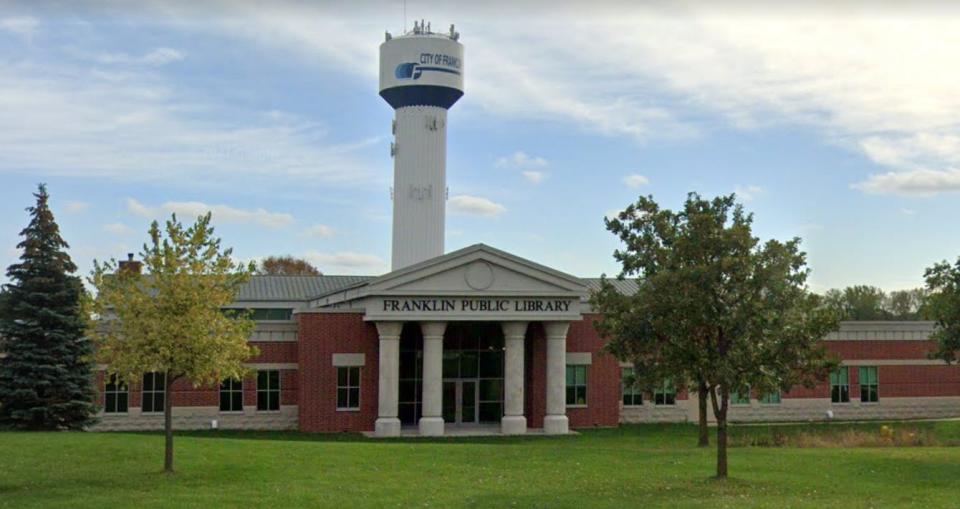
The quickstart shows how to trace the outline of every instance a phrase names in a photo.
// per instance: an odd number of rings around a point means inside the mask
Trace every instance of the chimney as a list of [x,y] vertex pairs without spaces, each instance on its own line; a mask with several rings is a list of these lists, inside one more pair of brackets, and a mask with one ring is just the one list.
[[119,262],[118,271],[121,273],[126,272],[130,272],[140,274],[141,272],[142,262],[134,260],[134,253],[127,253],[127,260],[123,260]]

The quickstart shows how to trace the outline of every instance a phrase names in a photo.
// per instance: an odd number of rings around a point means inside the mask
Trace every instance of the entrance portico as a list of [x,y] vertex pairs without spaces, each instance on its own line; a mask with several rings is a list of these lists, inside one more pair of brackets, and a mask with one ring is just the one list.
[[[337,294],[322,297],[315,302],[317,307],[363,309],[365,321],[375,323],[379,337],[378,400],[375,436],[400,436],[402,423],[416,424],[421,436],[442,436],[447,426],[469,423],[499,422],[501,434],[526,434],[528,427],[526,385],[529,373],[545,373],[545,395],[537,407],[546,409],[542,432],[561,435],[568,432],[565,393],[566,337],[570,321],[581,321],[581,304],[587,293],[585,284],[577,278],[484,245],[478,244],[389,273]],[[539,332],[536,341],[545,341],[546,367],[530,371],[531,328],[535,323]],[[411,355],[401,356],[401,335],[406,342],[417,340]],[[477,336],[463,340],[463,334]]]

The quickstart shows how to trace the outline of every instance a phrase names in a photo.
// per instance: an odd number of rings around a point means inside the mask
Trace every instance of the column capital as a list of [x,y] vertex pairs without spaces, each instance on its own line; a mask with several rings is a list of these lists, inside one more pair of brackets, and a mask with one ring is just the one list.
[[399,339],[403,328],[403,322],[391,322],[377,321],[375,324],[377,328],[380,339]]
[[500,323],[505,339],[515,338],[524,339],[528,325],[528,322],[522,321],[505,321]]
[[547,340],[548,339],[566,339],[570,323],[571,322],[563,322],[551,321],[543,323]]
[[442,339],[448,322],[421,322],[420,325],[423,339],[432,338]]

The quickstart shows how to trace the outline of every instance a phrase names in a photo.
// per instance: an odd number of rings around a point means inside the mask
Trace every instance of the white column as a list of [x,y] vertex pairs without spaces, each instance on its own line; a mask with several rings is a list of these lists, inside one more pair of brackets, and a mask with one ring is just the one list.
[[505,371],[504,416],[501,421],[501,433],[505,435],[525,434],[527,430],[527,422],[524,413],[524,345],[527,322],[502,322],[505,344]]
[[569,423],[566,414],[566,399],[565,395],[566,385],[565,379],[566,369],[566,338],[569,322],[545,322],[544,326],[546,334],[547,348],[547,368],[546,415],[544,421],[544,433],[549,434],[566,434],[569,430]]
[[398,415],[399,377],[399,343],[403,322],[377,322],[376,326],[379,334],[379,362],[378,417],[375,423],[375,435],[379,437],[393,437],[400,436],[401,424]]
[[419,421],[420,436],[439,436],[444,434],[444,421],[442,415],[442,373],[443,337],[446,326],[446,322],[426,322],[421,324],[423,343],[422,400],[422,415]]

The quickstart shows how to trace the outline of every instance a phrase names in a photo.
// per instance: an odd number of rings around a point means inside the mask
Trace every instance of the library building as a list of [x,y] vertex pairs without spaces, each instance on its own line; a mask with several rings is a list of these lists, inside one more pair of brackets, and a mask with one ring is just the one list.
[[[360,432],[382,437],[481,434],[565,434],[578,428],[607,427],[636,422],[697,422],[697,396],[667,381],[649,393],[622,384],[632,367],[607,353],[593,323],[601,317],[589,305],[589,294],[599,288],[599,279],[577,277],[481,243],[445,253],[446,161],[446,121],[449,108],[463,95],[464,58],[459,32],[435,33],[419,24],[409,33],[387,37],[380,47],[380,95],[393,108],[392,271],[376,276],[254,276],[240,291],[233,307],[253,310],[256,328],[250,340],[260,354],[248,362],[249,378],[223,381],[219,387],[194,388],[188,381],[176,381],[171,395],[175,429],[289,429],[307,432]],[[732,421],[797,421],[839,419],[940,418],[960,415],[960,369],[929,358],[933,322],[907,322],[846,322],[822,341],[843,360],[841,368],[814,389],[798,387],[781,394],[736,394],[730,413]],[[101,412],[97,430],[163,429],[164,375],[152,373],[125,385],[108,376],[109,366],[101,366],[99,381]],[[636,280],[612,281],[622,293],[636,292]]]

